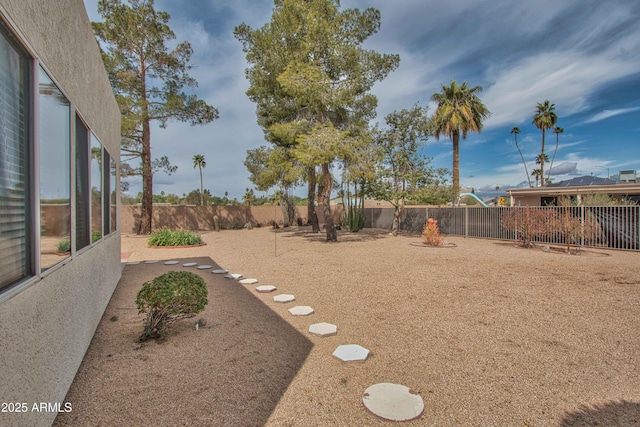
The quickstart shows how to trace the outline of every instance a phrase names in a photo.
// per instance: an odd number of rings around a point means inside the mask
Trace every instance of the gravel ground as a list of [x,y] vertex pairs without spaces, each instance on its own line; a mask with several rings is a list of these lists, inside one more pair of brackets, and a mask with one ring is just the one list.
[[[186,249],[148,249],[143,237],[122,236],[122,250],[131,261],[180,259],[180,265],[148,264],[127,265],[66,399],[73,404],[73,412],[59,415],[54,425],[327,426],[379,426],[388,424],[365,410],[361,395],[366,388],[381,381],[402,384],[418,392],[426,405],[422,417],[402,424],[409,426],[640,426],[640,253],[588,249],[579,255],[518,248],[513,242],[447,238],[456,247],[434,248],[421,245],[419,236],[391,237],[383,230],[367,230],[352,234],[340,231],[339,243],[328,243],[305,227],[280,230],[260,229],[204,233],[205,246]],[[207,271],[191,270],[206,278],[210,304],[197,318],[205,318],[208,325],[196,331],[193,318],[176,323],[166,341],[140,344],[136,340],[142,331],[142,317],[135,308],[135,297],[142,283],[166,271],[187,269],[181,265],[189,261],[213,265],[278,288],[273,294],[256,293],[253,285],[243,285]],[[331,356],[339,344],[358,344],[372,351],[368,361],[345,363]],[[338,335],[322,338],[308,333],[309,324],[327,322],[338,325]],[[295,305],[310,305],[316,313],[296,318],[286,310]],[[295,303],[274,303],[273,296],[280,293],[295,294]]]

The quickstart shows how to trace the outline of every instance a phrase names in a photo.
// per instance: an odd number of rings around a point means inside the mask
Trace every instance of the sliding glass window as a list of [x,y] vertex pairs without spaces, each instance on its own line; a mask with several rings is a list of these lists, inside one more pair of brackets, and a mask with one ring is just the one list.
[[39,180],[40,200],[41,270],[44,271],[69,256],[70,244],[70,193],[71,189],[70,170],[70,103],[42,68],[39,67],[38,129],[39,137]]
[[0,291],[34,273],[31,261],[31,238],[32,234],[30,202],[31,196],[30,165],[29,160],[31,156],[29,146],[31,124],[29,108],[31,104],[30,58],[14,40],[12,35],[0,20]]

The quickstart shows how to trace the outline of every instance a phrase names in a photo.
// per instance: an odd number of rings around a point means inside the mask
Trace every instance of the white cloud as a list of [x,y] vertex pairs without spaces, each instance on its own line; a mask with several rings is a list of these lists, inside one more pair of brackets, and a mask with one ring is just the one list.
[[640,107],[632,107],[630,108],[626,108],[609,110],[605,110],[592,116],[592,117],[587,120],[583,122],[583,124],[592,123],[604,120],[615,116],[632,112],[639,111]]

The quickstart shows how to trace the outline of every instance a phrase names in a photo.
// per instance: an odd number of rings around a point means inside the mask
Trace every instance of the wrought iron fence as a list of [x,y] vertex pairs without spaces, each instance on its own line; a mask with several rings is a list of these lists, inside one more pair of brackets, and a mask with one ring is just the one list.
[[[565,245],[583,247],[595,247],[625,250],[640,250],[640,206],[595,206],[541,207],[454,207],[438,208],[432,207],[406,208],[400,222],[400,230],[420,233],[427,218],[433,218],[437,220],[441,232],[446,235],[506,240],[529,240],[534,243]],[[365,213],[365,227],[382,228],[390,229],[393,218],[393,208],[366,208]]]

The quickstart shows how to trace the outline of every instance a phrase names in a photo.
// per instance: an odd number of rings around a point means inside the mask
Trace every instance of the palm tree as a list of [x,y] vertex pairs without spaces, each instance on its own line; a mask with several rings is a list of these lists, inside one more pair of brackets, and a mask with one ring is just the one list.
[[[545,152],[544,154],[540,153],[542,154],[537,155],[535,161],[537,165],[541,165],[541,167],[537,170],[539,170],[540,186],[544,186],[544,177],[543,173],[544,163],[549,161],[548,155]],[[538,181],[536,178],[536,188],[538,185]]]
[[537,168],[532,171],[531,175],[535,177],[536,181],[536,187],[538,187],[538,183],[542,173],[541,169]]
[[482,86],[469,87],[466,82],[459,86],[454,79],[449,86],[442,85],[442,92],[432,94],[432,100],[438,103],[433,119],[434,125],[434,136],[438,141],[441,135],[445,135],[451,139],[453,144],[453,178],[454,200],[458,197],[460,189],[459,168],[459,139],[461,134],[464,140],[469,132],[480,132],[483,126],[483,120],[490,116],[490,112],[481,101],[477,94],[482,91]]
[[512,134],[514,134],[515,142],[516,146],[518,150],[524,165],[525,171],[527,177],[529,188],[532,188],[531,183],[527,166],[522,153],[519,147],[517,139],[517,135],[520,133],[520,129],[517,127],[513,127],[511,131]]
[[553,131],[555,135],[556,133],[556,145],[555,149],[554,154],[551,161],[548,173],[548,178],[547,178],[550,182],[550,177],[552,168],[556,154],[558,149],[559,141],[559,134],[563,133],[564,131],[563,127],[554,126]]
[[243,201],[246,205],[251,206],[255,198],[255,195],[253,189],[246,188],[246,189],[245,193],[243,197]]
[[[547,99],[542,103],[538,103],[536,109],[532,122],[537,128],[541,130],[542,134],[541,155],[544,155],[545,151],[545,140],[546,130],[552,128],[557,121],[557,116],[555,113],[555,104],[550,103]],[[544,163],[541,164],[541,176],[544,177]]]
[[197,166],[199,168],[200,176],[201,187],[200,188],[200,196],[201,206],[204,206],[204,193],[203,186],[202,169],[207,166],[206,165],[205,159],[204,155],[198,154],[197,154],[193,156],[194,168],[194,170]]

